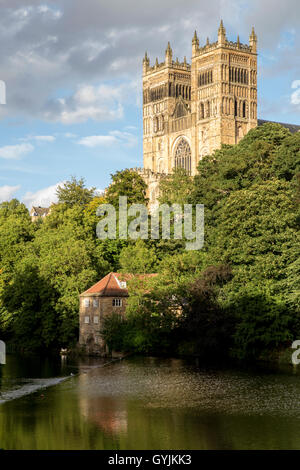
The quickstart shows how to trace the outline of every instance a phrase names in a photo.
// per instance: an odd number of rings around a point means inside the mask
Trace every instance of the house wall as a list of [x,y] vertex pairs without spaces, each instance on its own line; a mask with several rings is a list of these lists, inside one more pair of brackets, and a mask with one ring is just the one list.
[[[104,356],[108,354],[108,351],[104,340],[101,335],[101,329],[103,326],[103,321],[105,317],[115,312],[124,316],[125,314],[127,299],[126,297],[106,297],[94,295],[81,295],[80,298],[79,322],[80,320],[79,331],[79,344],[81,348],[85,349],[86,353],[92,355],[99,355]],[[122,307],[113,306],[113,299],[121,299],[122,303]],[[89,307],[85,306],[85,300],[89,300]],[[89,323],[85,323],[85,317],[89,317]],[[98,317],[98,323],[94,323],[94,317]],[[97,306],[93,306],[93,300],[98,302]]]

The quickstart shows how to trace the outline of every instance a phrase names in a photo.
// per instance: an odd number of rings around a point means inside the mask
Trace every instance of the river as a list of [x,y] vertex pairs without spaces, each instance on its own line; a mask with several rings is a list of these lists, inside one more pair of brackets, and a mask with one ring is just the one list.
[[204,367],[192,360],[134,357],[108,363],[108,360],[90,359],[77,361],[26,357],[8,356],[7,365],[0,368],[0,449],[60,450],[79,449],[126,449],[131,450],[158,449],[300,449],[300,370],[290,367],[276,370],[252,368],[244,369]]

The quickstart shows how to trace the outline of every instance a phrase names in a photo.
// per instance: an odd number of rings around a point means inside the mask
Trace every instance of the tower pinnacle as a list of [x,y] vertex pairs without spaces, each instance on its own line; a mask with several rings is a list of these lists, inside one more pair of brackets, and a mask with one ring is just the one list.
[[195,30],[192,42],[192,50],[193,56],[195,56],[199,47],[199,41],[196,30]]
[[226,30],[223,24],[223,20],[221,19],[220,25],[218,31],[218,43],[221,44],[225,44],[226,38]]
[[167,48],[165,52],[165,61],[166,65],[172,65],[172,56],[173,54],[172,49],[170,45],[170,42],[168,42]]
[[257,53],[257,35],[256,35],[254,27],[252,27],[252,31],[250,37],[249,44],[253,52]]

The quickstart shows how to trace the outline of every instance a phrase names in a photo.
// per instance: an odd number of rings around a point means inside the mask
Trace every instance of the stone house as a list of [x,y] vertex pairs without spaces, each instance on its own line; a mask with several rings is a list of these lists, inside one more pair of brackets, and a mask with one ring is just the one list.
[[51,208],[44,208],[40,206],[33,206],[31,210],[30,209],[30,214],[32,222],[34,222],[38,220],[39,218],[43,218],[50,214]]
[[[105,317],[115,312],[121,315],[125,315],[128,293],[128,288],[127,284],[128,280],[132,279],[134,275],[115,273],[111,272],[98,282],[80,295],[79,322],[79,345],[87,354],[94,355],[99,355],[103,356],[109,353],[100,331]],[[144,275],[151,278],[155,274]]]

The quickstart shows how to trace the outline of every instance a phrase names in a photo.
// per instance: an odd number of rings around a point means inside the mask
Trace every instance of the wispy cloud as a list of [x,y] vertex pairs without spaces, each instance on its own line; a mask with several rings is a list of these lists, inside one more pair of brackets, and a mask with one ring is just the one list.
[[78,141],[78,144],[81,145],[92,148],[100,146],[109,146],[116,143],[117,141],[116,137],[109,135],[98,135],[96,136],[88,136],[83,138]]
[[21,140],[25,141],[29,141],[46,142],[50,142],[50,143],[55,141],[56,139],[56,137],[51,135],[30,135],[25,138],[21,139]]
[[14,186],[5,185],[0,187],[0,202],[2,202],[10,200],[15,193],[20,189],[20,185]]
[[33,151],[34,150],[34,146],[32,144],[28,143],[22,143],[24,144],[12,145],[11,145],[0,147],[0,158],[7,159],[18,159]]
[[88,120],[102,121],[119,119],[123,117],[123,107],[122,105],[124,86],[116,87],[106,85],[94,86],[88,85],[78,86],[77,91],[72,95],[66,98],[60,98],[48,103],[47,110],[44,114],[44,119],[52,121],[59,122],[63,124],[72,124],[84,122]]
[[37,141],[44,142],[53,142],[57,139],[53,136],[47,135],[45,136],[42,135],[38,136],[34,136],[33,139]]
[[47,207],[51,205],[51,203],[57,203],[57,198],[56,191],[59,185],[61,185],[65,182],[61,182],[39,190],[35,192],[28,192],[23,196],[22,200],[26,205],[27,207],[38,206]]
[[293,82],[291,88],[295,90],[291,95],[291,104],[293,105],[297,105],[295,106],[300,107],[300,80],[296,80],[294,81]]
[[102,146],[110,146],[115,144],[124,145],[130,147],[134,147],[137,143],[137,137],[129,132],[124,132],[116,130],[110,132],[109,135],[99,135],[87,136],[80,139],[77,143],[84,146],[91,148]]

